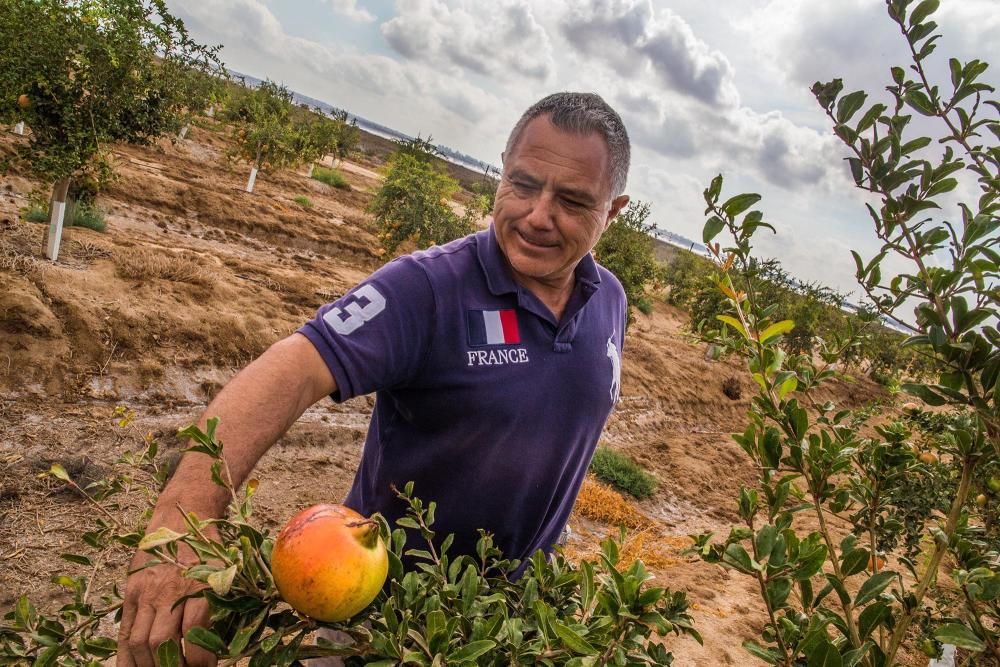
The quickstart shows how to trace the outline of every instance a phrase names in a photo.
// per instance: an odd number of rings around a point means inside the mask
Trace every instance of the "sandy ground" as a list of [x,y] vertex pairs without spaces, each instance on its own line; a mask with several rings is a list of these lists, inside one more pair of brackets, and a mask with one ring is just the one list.
[[[35,183],[16,175],[0,178],[0,609],[8,609],[22,592],[45,601],[53,570],[75,571],[57,555],[74,549],[94,510],[37,474],[59,461],[83,480],[102,477],[119,454],[138,445],[127,433],[154,433],[171,452],[181,445],[172,434],[198,417],[216,391],[243,365],[312,316],[318,306],[346,291],[381,263],[364,208],[379,177],[371,168],[348,163],[341,169],[353,189],[338,191],[297,173],[260,174],[254,195],[245,193],[246,169],[226,167],[222,134],[195,126],[180,144],[117,150],[119,181],[99,199],[109,218],[105,234],[75,227],[66,230],[58,263],[42,259],[43,226],[20,221],[18,213]],[[704,648],[690,640],[670,641],[679,666],[757,664],[739,645],[761,627],[764,614],[749,580],[683,554],[689,534],[709,530],[725,532],[734,519],[737,487],[753,480],[753,472],[729,433],[743,428],[751,381],[732,364],[706,361],[703,347],[685,337],[686,314],[658,302],[650,316],[639,314],[625,342],[621,401],[606,429],[605,443],[634,457],[659,480],[659,491],[636,509],[657,524],[659,549],[667,555],[655,570],[658,584],[688,591]],[[259,465],[258,517],[265,526],[276,527],[296,509],[315,502],[339,501],[348,490],[374,401],[363,397],[338,406],[327,400],[310,409]],[[845,405],[860,405],[878,396],[872,384],[861,383],[836,386],[829,397]],[[609,528],[575,515],[574,549],[591,549]],[[103,581],[122,581],[128,554],[122,550],[98,570]],[[116,405],[126,405],[137,413],[133,428],[123,432],[112,424]],[[724,379],[741,377],[745,398],[733,401],[721,392]],[[304,194],[315,204],[310,210],[292,201]],[[0,137],[0,151],[9,151],[14,137]]]

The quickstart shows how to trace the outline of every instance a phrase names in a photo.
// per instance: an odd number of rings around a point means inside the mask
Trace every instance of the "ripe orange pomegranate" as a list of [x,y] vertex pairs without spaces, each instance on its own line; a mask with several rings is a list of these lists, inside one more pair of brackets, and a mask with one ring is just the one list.
[[902,407],[903,412],[909,414],[916,414],[921,412],[921,406],[914,402],[906,402]]
[[346,620],[365,608],[378,594],[388,574],[388,557],[386,548],[379,534],[378,524],[347,507],[326,504],[309,507],[291,518],[278,534],[272,551],[271,568],[274,581],[283,599],[300,613],[320,621],[331,622]]
[[30,105],[30,100],[28,94],[21,94],[17,99],[18,106],[22,109],[27,109]]
[[918,457],[921,462],[927,464],[933,464],[938,462],[938,459],[937,455],[931,452],[923,452]]

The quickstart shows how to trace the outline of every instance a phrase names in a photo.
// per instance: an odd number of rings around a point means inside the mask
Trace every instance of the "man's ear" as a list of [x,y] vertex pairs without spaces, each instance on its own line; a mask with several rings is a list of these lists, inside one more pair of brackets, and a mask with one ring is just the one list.
[[605,231],[609,226],[623,208],[627,205],[630,199],[628,195],[621,195],[612,200],[611,205],[605,225]]

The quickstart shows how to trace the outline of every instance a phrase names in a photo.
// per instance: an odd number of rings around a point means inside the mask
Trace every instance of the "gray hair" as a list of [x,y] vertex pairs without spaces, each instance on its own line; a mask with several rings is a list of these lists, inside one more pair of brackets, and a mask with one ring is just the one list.
[[552,124],[563,131],[579,134],[599,133],[604,138],[609,150],[610,166],[610,184],[613,198],[621,195],[625,189],[630,161],[630,141],[625,127],[618,113],[599,96],[592,93],[559,92],[549,95],[527,109],[513,128],[506,144],[505,153],[511,152],[528,123],[539,116],[548,115]]

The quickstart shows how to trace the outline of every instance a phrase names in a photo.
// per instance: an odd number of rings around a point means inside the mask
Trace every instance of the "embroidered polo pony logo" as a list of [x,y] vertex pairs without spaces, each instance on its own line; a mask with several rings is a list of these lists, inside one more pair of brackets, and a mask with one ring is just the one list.
[[620,380],[621,370],[620,359],[617,348],[614,342],[614,331],[607,341],[607,357],[611,360],[612,368],[612,378],[610,390],[611,400],[613,404],[617,402],[619,396],[620,386]]

